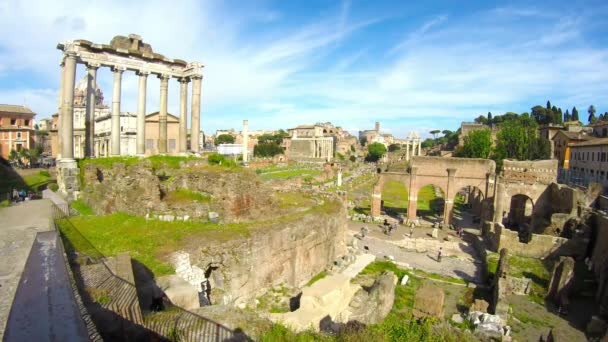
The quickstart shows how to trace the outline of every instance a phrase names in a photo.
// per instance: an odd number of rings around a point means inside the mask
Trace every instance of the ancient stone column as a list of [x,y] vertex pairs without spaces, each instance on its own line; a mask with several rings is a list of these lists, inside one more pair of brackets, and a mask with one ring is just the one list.
[[418,156],[421,156],[421,140],[418,140]]
[[243,120],[242,139],[243,149],[242,147],[243,161],[245,163],[249,162],[248,161],[248,140],[249,142],[248,135],[248,120]]
[[[187,111],[188,89],[188,84],[190,80],[185,77],[179,79],[180,85],[180,107],[179,130],[179,152],[184,154],[187,150]],[[191,141],[195,139],[198,141],[198,135],[191,131]]]
[[87,102],[85,122],[85,149],[84,156],[88,157],[93,156],[94,148],[94,131],[95,123],[94,119],[95,115],[96,93],[95,89],[97,69],[101,66],[98,64],[89,63],[87,66]]
[[370,213],[372,217],[379,217],[381,214],[381,198],[382,186],[381,184],[377,184],[373,186],[372,195],[372,199]]
[[456,170],[455,168],[447,168],[448,176],[448,180],[447,185],[445,202],[444,209],[444,218],[443,222],[446,226],[450,224],[451,220],[453,205],[454,204],[453,199],[455,197],[454,190],[455,186],[454,181]]
[[406,140],[406,160],[409,161],[410,159],[410,141],[408,140]]
[[171,76],[162,74],[158,76],[161,81],[160,88],[160,99],[159,122],[159,153],[163,154],[167,153],[167,108],[168,86],[168,82]]
[[200,109],[201,87],[202,75],[197,75],[192,77],[193,82],[192,89],[192,95],[191,118],[191,136],[196,138],[191,138],[191,150],[195,153],[200,153],[198,135],[200,131]]
[[65,62],[62,58],[62,61],[60,65],[61,69],[60,81],[59,98],[58,110],[57,127],[57,151],[55,151],[56,156],[57,160],[61,159],[62,154],[63,150],[63,136],[61,128],[62,128],[63,110],[64,93],[65,73]]
[[70,160],[74,158],[73,152],[74,148],[73,119],[74,114],[73,107],[75,81],[76,65],[76,54],[67,52],[65,60],[63,95],[61,131],[62,137],[62,159],[66,159]]
[[138,100],[136,128],[136,153],[141,156],[145,155],[145,138],[146,134],[145,129],[146,107],[147,83],[147,79],[149,72],[140,70],[136,73],[139,77],[138,90]]
[[417,200],[418,188],[416,180],[417,174],[417,167],[411,167],[410,176],[410,180],[408,198],[408,207],[407,212],[408,216],[408,220],[415,220],[417,216],[416,214],[417,208]]
[[111,155],[115,156],[119,156],[121,154],[120,149],[120,114],[121,92],[121,86],[122,74],[126,68],[122,67],[115,67],[111,69],[113,70],[114,76],[112,102],[111,125]]
[[342,186],[342,171],[341,166],[338,171],[337,178],[337,185],[338,187]]

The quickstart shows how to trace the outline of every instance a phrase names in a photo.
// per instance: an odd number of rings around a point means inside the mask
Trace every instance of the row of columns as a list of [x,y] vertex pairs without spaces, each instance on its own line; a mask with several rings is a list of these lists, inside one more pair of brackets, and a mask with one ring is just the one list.
[[[74,139],[73,128],[73,109],[74,93],[77,58],[76,54],[67,52],[61,67],[61,76],[58,138],[60,154],[57,159],[74,159],[73,143]],[[178,151],[187,152],[187,112],[188,84],[192,79],[191,133],[191,151],[199,152],[200,110],[200,102],[202,75],[197,75],[190,77],[180,77],[180,105],[179,138]],[[120,155],[120,123],[122,74],[126,69],[122,67],[112,67],[113,77],[113,93],[112,97],[110,153],[116,156]],[[85,142],[85,156],[93,156],[94,128],[94,120],[96,96],[94,87],[96,83],[97,71],[99,64],[87,63],[87,102],[85,124],[86,137]],[[138,155],[145,155],[145,127],[147,78],[150,72],[141,70],[135,73],[139,76],[138,93],[136,151]],[[159,153],[167,153],[167,105],[169,80],[172,76],[161,74],[158,76],[161,82],[160,87],[159,130]]]
[[[454,200],[457,190],[455,180],[457,168],[447,168],[447,185],[445,190],[443,223],[448,226],[451,222]],[[407,214],[409,220],[415,220],[417,217],[417,196],[419,189],[417,180],[418,172],[418,167],[412,166],[410,171]],[[371,216],[376,217],[380,216],[381,212],[381,196],[383,183],[381,178],[380,181],[374,186],[372,191]],[[486,176],[485,199],[492,190],[493,179],[494,175],[488,173]],[[496,208],[500,211],[501,207]]]
[[[409,161],[411,156],[420,156],[421,154],[421,141],[419,140],[407,140],[405,145],[406,151],[406,160],[408,160]],[[410,152],[411,149],[411,154]]]
[[332,159],[333,153],[333,141],[326,139],[318,139],[320,140],[315,140],[315,145],[314,158],[323,158],[329,161]]

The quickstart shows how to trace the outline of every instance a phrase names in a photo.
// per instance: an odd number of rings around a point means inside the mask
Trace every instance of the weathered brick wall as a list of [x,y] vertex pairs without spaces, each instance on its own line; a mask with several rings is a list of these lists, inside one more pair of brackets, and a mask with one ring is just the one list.
[[526,257],[543,258],[549,256],[558,256],[565,255],[569,256],[578,255],[584,255],[588,242],[581,238],[576,238],[568,239],[549,235],[533,234],[531,241],[527,243],[523,243],[519,241],[518,233],[505,228],[502,224],[494,223],[494,233],[487,236],[492,239],[491,243],[495,248],[496,252],[506,247],[513,254]]

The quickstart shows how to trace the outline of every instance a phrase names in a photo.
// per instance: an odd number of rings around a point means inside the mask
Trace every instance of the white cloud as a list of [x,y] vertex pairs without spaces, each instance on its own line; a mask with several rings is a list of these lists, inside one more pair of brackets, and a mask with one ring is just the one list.
[[[290,15],[259,5],[237,11],[222,3],[191,0],[169,2],[154,0],[143,6],[139,3],[114,0],[100,2],[27,0],[6,0],[0,4],[0,32],[9,32],[0,36],[0,102],[27,103],[44,118],[56,110],[60,52],[54,48],[58,41],[82,38],[106,44],[116,34],[138,33],[157,51],[169,57],[200,61],[205,64],[203,85],[202,122],[204,130],[241,126],[241,119],[249,118],[252,128],[278,128],[319,121],[331,121],[348,129],[370,128],[376,120],[391,122],[390,128],[399,136],[419,127],[421,133],[432,128],[453,128],[461,120],[468,120],[489,110],[496,114],[503,110],[521,111],[548,99],[560,106],[585,108],[592,102],[603,112],[608,83],[608,49],[586,43],[591,14],[553,12],[542,9],[504,8],[457,17],[439,14],[419,23],[409,32],[400,33],[398,40],[382,30],[362,31],[381,22],[357,11],[357,6],[346,0],[337,5],[329,15],[308,18],[304,23],[290,24]],[[122,92],[123,110],[136,111],[137,81],[133,74],[125,72]],[[159,81],[151,76],[148,83],[148,112],[158,109]],[[108,103],[111,99],[112,74],[100,68],[99,81]],[[169,111],[178,114],[179,84],[173,80],[170,84]],[[29,86],[9,86],[20,73],[27,74]],[[84,74],[84,67],[79,67],[78,78]]]

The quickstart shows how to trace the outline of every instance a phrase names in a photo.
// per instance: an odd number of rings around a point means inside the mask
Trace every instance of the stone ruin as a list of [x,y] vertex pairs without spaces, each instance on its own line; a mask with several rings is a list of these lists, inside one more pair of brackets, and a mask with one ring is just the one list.
[[546,298],[554,302],[562,312],[567,312],[569,305],[569,300],[568,298],[574,284],[574,274],[575,260],[571,257],[560,257],[560,260],[554,266]]
[[492,287],[492,298],[489,311],[494,314],[506,317],[508,313],[508,305],[504,302],[509,292],[509,282],[508,275],[509,271],[508,254],[508,250],[503,248],[500,252],[500,256],[496,272],[494,276]]

